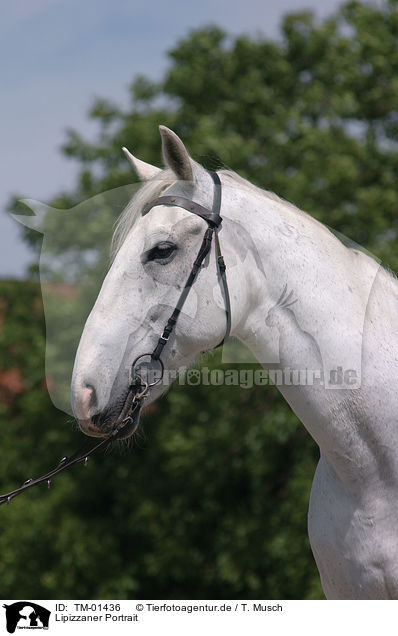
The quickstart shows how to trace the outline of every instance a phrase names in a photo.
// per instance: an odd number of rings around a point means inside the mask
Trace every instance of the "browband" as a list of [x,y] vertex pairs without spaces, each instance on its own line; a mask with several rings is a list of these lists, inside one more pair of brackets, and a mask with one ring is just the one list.
[[153,207],[163,205],[180,207],[201,217],[212,227],[218,227],[221,225],[222,219],[218,211],[214,212],[215,211],[210,212],[207,208],[182,196],[166,195],[157,198],[147,203],[143,208],[142,214],[144,215],[152,209]]

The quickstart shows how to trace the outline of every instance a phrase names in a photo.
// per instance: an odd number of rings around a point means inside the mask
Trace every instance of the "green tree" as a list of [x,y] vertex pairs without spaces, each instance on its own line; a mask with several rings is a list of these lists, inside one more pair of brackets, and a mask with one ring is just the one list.
[[[127,454],[116,453],[89,463],[88,468],[58,478],[53,492],[33,491],[0,512],[4,520],[0,551],[4,555],[1,576],[2,596],[66,597],[263,598],[322,598],[319,581],[307,539],[306,518],[309,489],[319,451],[274,388],[232,389],[228,387],[174,387],[166,400],[153,406],[144,423],[145,438]],[[97,139],[91,143],[75,131],[69,131],[63,151],[81,166],[76,188],[55,198],[50,204],[66,209],[100,192],[131,183],[131,172],[120,150],[124,144],[143,160],[160,165],[159,123],[169,126],[181,136],[193,156],[209,168],[224,163],[258,185],[274,191],[374,252],[385,264],[398,271],[397,227],[398,195],[396,180],[398,157],[398,0],[387,0],[380,6],[348,1],[334,17],[318,23],[308,11],[285,17],[279,42],[243,36],[233,38],[214,25],[190,32],[169,54],[169,68],[159,83],[138,76],[131,85],[131,103],[125,111],[105,99],[97,100],[89,115],[100,125]],[[2,406],[3,452],[8,459],[1,466],[2,483],[9,484],[46,469],[51,458],[63,455],[71,435],[64,419],[52,409],[42,389],[42,370],[33,364],[44,347],[39,315],[30,325],[32,342],[19,350],[27,317],[17,299],[18,293],[29,304],[38,290],[13,284],[2,290],[9,330],[3,331],[1,343],[4,369],[12,371],[15,347],[21,353],[17,364],[26,390]],[[83,250],[103,226],[92,222],[84,236],[75,237],[76,251]],[[70,236],[64,231],[61,214],[56,254],[70,250]],[[39,235],[24,229],[26,240],[40,247]],[[107,223],[116,217],[111,207],[103,212]]]

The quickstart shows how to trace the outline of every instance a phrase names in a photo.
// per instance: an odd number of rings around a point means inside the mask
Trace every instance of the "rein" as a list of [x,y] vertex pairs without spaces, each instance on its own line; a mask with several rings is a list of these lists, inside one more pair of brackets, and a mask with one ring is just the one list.
[[[186,299],[206,257],[210,252],[212,240],[214,235],[217,271],[224,298],[226,319],[226,330],[223,338],[216,348],[222,345],[229,336],[231,327],[231,312],[230,299],[226,275],[226,266],[222,254],[218,234],[222,221],[220,214],[221,202],[221,182],[219,176],[216,172],[209,172],[214,184],[213,203],[211,211],[192,200],[179,196],[161,196],[146,204],[143,209],[143,215],[156,206],[164,205],[180,207],[199,216],[207,222],[208,226],[203,238],[200,248],[185,285],[175,307],[164,328],[152,353],[142,354],[135,359],[131,367],[128,392],[121,412],[111,433],[100,442],[86,452],[82,452],[87,443],[70,457],[63,457],[55,468],[42,476],[35,479],[29,479],[20,487],[6,494],[0,495],[0,505],[8,503],[15,497],[36,485],[47,482],[49,488],[53,477],[77,464],[87,464],[89,457],[99,449],[106,448],[121,435],[132,423],[138,425],[139,414],[144,400],[150,388],[161,382],[164,374],[164,366],[161,358],[161,354],[173,331]],[[158,365],[160,373],[151,380],[148,374],[154,371],[154,365]]]
[[147,385],[144,390],[134,396],[127,416],[123,418],[126,409],[124,407],[112,432],[100,442],[92,447],[88,451],[83,453],[83,451],[87,446],[87,442],[70,457],[63,457],[55,468],[51,470],[47,473],[35,479],[31,478],[25,481],[21,487],[0,496],[0,505],[9,504],[12,499],[29,489],[42,483],[47,482],[49,489],[51,484],[51,479],[58,474],[75,465],[83,463],[86,465],[90,456],[101,448],[107,448],[123,431],[130,423],[135,413],[140,411],[142,401],[145,397],[149,387]]

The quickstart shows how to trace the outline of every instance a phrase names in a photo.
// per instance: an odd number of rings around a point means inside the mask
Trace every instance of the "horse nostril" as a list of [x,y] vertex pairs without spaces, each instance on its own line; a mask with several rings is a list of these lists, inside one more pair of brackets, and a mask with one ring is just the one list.
[[85,382],[81,386],[79,390],[76,391],[75,398],[75,405],[74,407],[75,417],[80,420],[89,420],[95,411],[96,411],[98,402],[95,388],[91,385]]
[[96,391],[94,387],[92,385],[86,384],[85,386],[86,390],[90,391],[89,401],[88,405],[89,409],[95,408],[98,404]]

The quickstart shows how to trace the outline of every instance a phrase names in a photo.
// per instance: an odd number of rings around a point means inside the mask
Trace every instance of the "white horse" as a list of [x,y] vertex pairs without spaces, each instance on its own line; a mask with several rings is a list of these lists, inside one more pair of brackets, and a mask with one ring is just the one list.
[[[321,363],[326,377],[317,382],[283,382],[278,388],[320,448],[321,455],[312,486],[309,510],[309,537],[327,599],[398,599],[398,329],[398,284],[394,277],[363,253],[345,247],[325,226],[275,195],[255,187],[232,172],[221,169],[223,225],[219,235],[225,260],[231,300],[232,335],[244,343],[265,367],[279,355],[279,367],[318,369]],[[163,193],[184,196],[211,210],[214,183],[206,170],[191,159],[181,140],[171,130],[160,126],[166,171],[129,157],[140,179],[145,182],[122,216],[116,237],[115,257],[82,334],[72,380],[72,405],[84,433],[103,437],[120,412],[127,387],[129,366],[137,356],[152,351],[189,273],[207,225],[204,220],[179,207],[156,206],[146,215],[139,214],[144,204]],[[166,370],[188,366],[200,353],[215,348],[225,334],[225,309],[219,293],[214,247],[195,282],[172,336],[161,354]],[[145,404],[154,401],[166,389],[158,385],[151,389]],[[337,391],[338,380],[331,381],[333,364],[337,374],[351,370]],[[239,249],[245,256],[238,267],[233,266]],[[235,231],[241,224],[247,232]],[[248,245],[247,234],[254,240]]]

